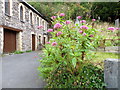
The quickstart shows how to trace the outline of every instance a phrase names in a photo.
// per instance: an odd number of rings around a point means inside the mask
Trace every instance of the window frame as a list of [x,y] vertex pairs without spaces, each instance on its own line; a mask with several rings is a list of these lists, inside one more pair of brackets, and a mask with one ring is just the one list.
[[[21,2],[19,5],[19,20],[24,23],[25,21],[25,7]],[[22,16],[23,16],[21,20],[21,6],[23,10],[22,12]]]
[[40,19],[37,15],[36,20],[36,25],[39,26],[40,24]]
[[42,23],[41,23],[43,27],[43,31],[45,31],[45,22],[46,21],[42,20]]
[[[19,16],[20,14],[20,21],[24,21],[24,17],[23,6],[21,4],[20,8],[19,12],[20,10]],[[22,9],[22,13],[21,11]],[[22,16],[22,17],[21,18],[21,16]]]
[[30,13],[30,17],[29,15],[30,19],[30,24],[33,25],[33,15],[31,11]]
[[[11,3],[10,0],[5,0],[4,5],[5,6],[5,9],[4,9],[5,10],[5,15],[10,16],[11,15]],[[7,6],[6,5],[7,4]],[[7,7],[8,6],[8,7]]]

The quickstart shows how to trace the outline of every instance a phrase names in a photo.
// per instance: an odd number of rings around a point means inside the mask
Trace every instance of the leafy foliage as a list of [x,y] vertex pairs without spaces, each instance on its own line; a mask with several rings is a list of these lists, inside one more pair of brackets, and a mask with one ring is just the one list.
[[104,82],[104,78],[103,71],[97,67],[94,66],[90,64],[91,65],[88,65],[84,66],[80,72],[77,72],[73,74],[71,73],[67,70],[66,69],[67,66],[63,64],[61,64],[60,67],[59,67],[53,72],[49,74],[52,74],[48,77],[47,81],[48,81],[47,87],[50,88],[54,88],[52,87],[57,88],[100,88],[105,86]]
[[97,41],[98,42],[101,38],[101,37],[97,35],[98,31],[91,26],[86,23],[76,24],[70,20],[68,20],[66,21],[64,16],[57,16],[53,23],[54,27],[54,32],[51,28],[47,31],[52,34],[52,38],[50,39],[49,43],[47,42],[43,51],[44,51],[44,55],[42,60],[40,60],[41,64],[40,65],[39,70],[41,73],[41,77],[42,75],[45,79],[47,83],[47,87],[50,88],[93,88],[91,87],[98,88],[102,88],[104,85],[103,76],[103,72],[98,68],[92,65],[90,65],[90,63],[92,59],[92,55],[91,50],[93,50],[98,47]]
[[29,2],[32,6],[36,8],[39,12],[44,14],[45,15],[47,16],[45,17],[50,17],[57,14],[57,13],[61,12],[66,13],[66,19],[68,19],[72,18],[73,21],[78,15],[83,16],[83,18],[87,18],[87,19],[91,18],[95,18],[97,19],[99,15],[101,19],[103,21],[112,21],[118,18],[120,18],[120,2],[75,2],[77,3],[73,2],[72,3],[70,2],[71,3],[65,2]]
[[99,16],[101,17],[101,20],[106,21],[113,21],[118,18],[120,18],[120,2],[103,2],[105,3],[101,2],[96,2],[98,3],[93,3],[92,10],[92,16],[96,17]]

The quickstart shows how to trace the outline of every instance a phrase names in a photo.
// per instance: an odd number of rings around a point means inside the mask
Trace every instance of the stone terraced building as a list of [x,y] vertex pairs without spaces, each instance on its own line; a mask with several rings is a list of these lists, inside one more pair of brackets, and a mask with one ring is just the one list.
[[[46,32],[49,25],[50,19],[48,20],[44,15],[40,13],[34,8],[26,2],[25,1],[17,0],[3,0],[1,1],[0,2],[0,54],[5,53],[7,53],[17,51],[23,51],[34,50],[32,51],[39,49],[40,45],[43,44],[41,45],[45,44],[46,40],[47,42],[49,38],[48,36],[48,33]],[[44,26],[43,29],[38,29],[38,25],[39,27],[40,25]]]

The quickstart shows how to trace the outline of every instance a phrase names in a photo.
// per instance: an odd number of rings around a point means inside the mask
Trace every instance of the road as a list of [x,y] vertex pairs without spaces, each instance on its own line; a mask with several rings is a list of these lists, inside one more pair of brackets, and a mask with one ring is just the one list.
[[45,84],[45,83],[41,77],[39,75],[39,71],[37,69],[39,65],[40,64],[38,60],[41,58],[39,55],[41,52],[31,52],[29,53],[19,54],[13,55],[9,55],[2,57],[2,88],[43,88]]

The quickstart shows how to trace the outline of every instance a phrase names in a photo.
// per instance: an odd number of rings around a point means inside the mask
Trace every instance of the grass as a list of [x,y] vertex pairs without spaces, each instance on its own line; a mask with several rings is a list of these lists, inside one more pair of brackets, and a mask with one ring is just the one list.
[[20,54],[24,53],[24,51],[15,51],[14,54]]
[[104,60],[108,59],[107,58],[120,59],[119,54],[120,53],[115,53],[101,52],[96,52],[96,54],[93,59],[92,63],[103,69],[104,67]]
[[14,54],[21,54],[27,52],[32,52],[32,50],[27,50],[29,51],[15,51]]
[[32,50],[29,50],[25,51],[17,51],[10,53],[2,54],[0,54],[0,57],[4,57],[6,54],[10,55],[15,54],[20,54],[25,53],[32,52]]

